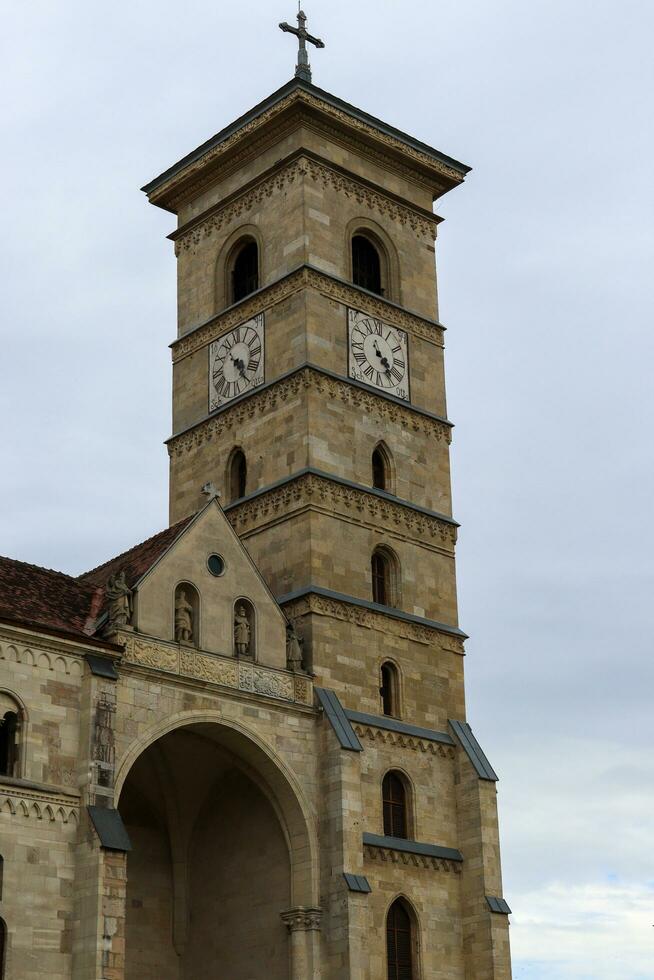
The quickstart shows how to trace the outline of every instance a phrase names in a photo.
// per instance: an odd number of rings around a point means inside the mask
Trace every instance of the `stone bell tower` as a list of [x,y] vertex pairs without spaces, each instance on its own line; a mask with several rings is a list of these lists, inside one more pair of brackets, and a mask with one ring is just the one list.
[[[450,433],[444,385],[444,328],[439,319],[435,263],[436,217],[432,202],[462,183],[470,168],[311,84],[305,52],[295,78],[145,186],[150,202],[178,216],[173,239],[178,266],[178,335],[173,344],[173,433],[170,440],[170,524],[196,513],[206,501],[201,488],[213,483],[225,513],[301,640],[304,664],[315,676],[324,710],[339,734],[340,746],[324,738],[326,795],[323,837],[348,855],[349,870],[357,877],[345,908],[335,883],[322,898],[334,922],[343,922],[343,947],[332,946],[326,976],[383,978],[397,959],[397,977],[510,978],[507,916],[501,888],[494,774],[465,720],[462,631],[458,624],[455,573],[456,522],[452,514],[449,463]],[[401,973],[400,945],[411,944],[409,972]],[[402,824],[393,824],[398,793],[403,807]],[[299,20],[299,41],[316,43]]]

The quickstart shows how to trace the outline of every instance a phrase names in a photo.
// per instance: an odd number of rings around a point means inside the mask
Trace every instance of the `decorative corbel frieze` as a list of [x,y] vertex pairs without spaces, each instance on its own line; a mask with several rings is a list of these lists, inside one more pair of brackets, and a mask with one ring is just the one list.
[[315,592],[308,592],[300,597],[283,602],[283,608],[288,619],[293,622],[309,614],[322,615],[386,634],[399,637],[430,646],[438,646],[463,655],[463,638],[449,634],[446,630],[426,624],[410,622],[400,618],[394,618],[392,614],[378,611],[343,599],[338,599]]
[[363,851],[365,860],[405,867],[409,868],[437,870],[457,875],[461,873],[461,863],[447,858],[401,852],[390,848],[364,845]]
[[373,726],[353,723],[355,733],[361,738],[391,746],[395,748],[405,748],[410,750],[432,755],[443,759],[454,760],[455,752],[452,747],[414,736],[375,728]]
[[339,400],[382,422],[395,425],[406,430],[425,434],[437,440],[447,443],[451,442],[451,426],[444,421],[358,387],[350,382],[329,375],[317,368],[306,366],[279,380],[254,391],[242,400],[201,421],[190,429],[170,438],[167,443],[169,455],[175,457],[191,451],[223,433],[238,429],[251,420],[265,415],[309,389],[313,390],[334,400]]
[[216,210],[211,211],[207,216],[196,221],[187,230],[183,228],[172,236],[175,242],[175,255],[195,249],[225,227],[237,220],[243,220],[258,206],[274,195],[281,193],[291,185],[305,178],[325,189],[331,189],[380,215],[409,228],[416,234],[433,241],[437,224],[436,218],[412,208],[387,195],[336,170],[324,163],[308,156],[300,156]]
[[226,514],[236,532],[242,536],[271,520],[308,506],[325,507],[332,513],[353,518],[356,522],[375,526],[381,519],[389,529],[452,554],[456,540],[457,526],[435,515],[427,514],[406,504],[384,498],[372,492],[314,473],[303,473],[296,478],[262,493],[253,499],[229,508]]

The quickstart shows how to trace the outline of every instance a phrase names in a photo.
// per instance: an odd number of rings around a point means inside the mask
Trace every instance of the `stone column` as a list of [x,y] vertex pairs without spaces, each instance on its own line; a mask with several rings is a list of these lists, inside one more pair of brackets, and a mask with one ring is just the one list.
[[280,914],[281,918],[286,925],[289,933],[291,952],[291,980],[320,980],[320,952],[319,948],[320,928],[322,909],[302,906],[298,906]]

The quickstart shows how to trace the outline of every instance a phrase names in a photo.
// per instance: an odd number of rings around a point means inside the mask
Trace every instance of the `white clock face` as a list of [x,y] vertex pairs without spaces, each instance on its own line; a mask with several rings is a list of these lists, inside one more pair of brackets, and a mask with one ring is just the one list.
[[264,314],[259,314],[213,342],[209,349],[209,410],[212,411],[264,382]]
[[368,314],[356,310],[348,309],[349,377],[408,401],[409,397],[408,349],[407,335],[404,331]]

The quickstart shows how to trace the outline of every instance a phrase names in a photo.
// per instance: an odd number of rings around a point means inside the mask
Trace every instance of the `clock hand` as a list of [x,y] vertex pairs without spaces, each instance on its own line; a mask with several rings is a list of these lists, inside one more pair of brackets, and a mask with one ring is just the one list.
[[247,376],[244,369],[245,367],[244,362],[239,358],[235,358],[229,351],[229,356],[232,362],[239,372],[244,379],[247,380]]
[[385,373],[390,374],[390,365],[386,357],[382,355],[378,348],[376,340],[374,342],[374,348],[377,356],[380,360],[385,369]]

